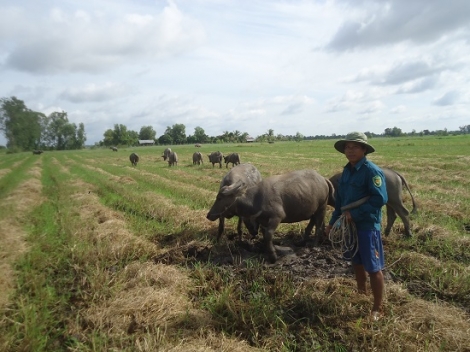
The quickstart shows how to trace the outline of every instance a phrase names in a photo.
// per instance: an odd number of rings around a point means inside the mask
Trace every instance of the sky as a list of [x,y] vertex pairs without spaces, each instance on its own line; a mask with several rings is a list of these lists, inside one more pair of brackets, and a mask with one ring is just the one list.
[[[352,131],[383,133],[386,128],[398,127],[404,132],[431,130],[456,130],[470,123],[470,0],[304,0],[80,0],[0,0],[0,98],[15,97],[23,101],[29,109],[47,114],[66,111],[70,123],[84,123],[88,144],[100,142],[105,131],[120,123],[137,132],[144,126],[152,126],[158,137],[175,124],[185,124],[187,135],[194,134],[194,128],[201,127],[209,137],[237,131],[256,137],[272,129],[275,135],[342,135]],[[6,144],[4,136],[0,134],[0,145]]]

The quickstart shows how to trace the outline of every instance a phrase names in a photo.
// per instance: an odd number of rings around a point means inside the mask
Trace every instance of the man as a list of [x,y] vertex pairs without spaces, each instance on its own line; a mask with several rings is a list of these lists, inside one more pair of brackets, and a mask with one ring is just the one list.
[[384,256],[381,235],[381,207],[387,203],[388,198],[386,190],[385,180],[382,170],[376,165],[367,159],[366,155],[374,152],[376,150],[368,143],[366,134],[359,132],[351,132],[344,139],[337,141],[334,146],[336,150],[344,154],[349,162],[344,168],[335,196],[336,200],[335,209],[325,231],[328,236],[333,225],[342,216],[347,223],[354,223],[357,231],[357,251],[351,259],[356,279],[358,292],[366,294],[367,272],[369,275],[374,301],[370,318],[375,321],[379,319],[381,315],[384,287],[384,277],[382,271],[384,267]]

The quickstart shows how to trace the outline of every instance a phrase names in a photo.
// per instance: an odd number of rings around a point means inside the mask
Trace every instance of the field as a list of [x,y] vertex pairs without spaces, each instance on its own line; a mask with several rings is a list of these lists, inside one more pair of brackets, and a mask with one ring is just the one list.
[[[207,220],[206,215],[214,201],[222,178],[229,169],[209,164],[207,154],[212,151],[239,152],[242,162],[254,163],[263,177],[311,167],[327,178],[340,171],[347,160],[333,148],[334,141],[277,142],[272,144],[236,144],[171,146],[179,155],[178,166],[170,168],[161,158],[164,147],[120,148],[116,153],[107,148],[60,152],[0,154],[0,163],[0,351],[470,351],[470,135],[441,137],[377,138],[369,140],[378,151],[368,157],[380,166],[392,168],[404,175],[418,204],[418,214],[411,216],[413,238],[404,239],[402,220],[397,219],[390,235],[384,238],[386,261],[386,290],[383,319],[374,323],[367,319],[373,296],[358,295],[349,266],[324,238],[320,246],[295,246],[307,223],[283,224],[276,231],[275,245],[291,248],[291,253],[280,257],[276,264],[268,264],[257,240],[235,241],[236,219],[226,220],[226,232],[219,243],[215,241],[218,223]],[[192,165],[193,151],[201,151],[204,156],[204,165]],[[138,153],[141,159],[136,167],[132,167],[128,157],[132,151]],[[405,192],[404,204],[411,210],[410,195]]]

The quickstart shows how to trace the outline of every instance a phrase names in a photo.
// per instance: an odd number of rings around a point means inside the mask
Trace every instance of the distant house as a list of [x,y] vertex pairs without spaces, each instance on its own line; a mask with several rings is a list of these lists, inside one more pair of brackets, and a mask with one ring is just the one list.
[[249,136],[246,138],[246,142],[248,143],[251,143],[255,141],[255,138]]
[[153,140],[138,140],[138,142],[139,146],[143,146],[154,145],[155,143],[155,141]]

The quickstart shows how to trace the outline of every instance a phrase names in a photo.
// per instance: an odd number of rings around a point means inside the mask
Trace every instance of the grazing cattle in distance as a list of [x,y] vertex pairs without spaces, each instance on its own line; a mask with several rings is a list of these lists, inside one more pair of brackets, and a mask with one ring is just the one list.
[[196,145],[195,143],[195,147],[201,147],[201,144],[197,143]]
[[110,149],[116,152],[118,151],[118,148],[113,146],[111,147],[110,148]]
[[[223,194],[228,189],[238,187],[240,191],[257,184],[262,180],[262,176],[256,167],[248,163],[244,164],[240,164],[231,169],[223,178],[220,184],[219,192],[215,202],[217,203],[220,193],[223,198]],[[235,205],[235,203],[220,212],[218,208],[213,206],[206,217],[212,221],[219,219],[217,240],[218,242],[224,230],[224,224],[225,218],[231,218],[238,215]],[[239,216],[237,228],[237,234],[240,241],[242,238],[242,220],[245,224],[245,225],[253,237],[257,235],[258,231],[258,225],[250,223],[250,219]]]
[[[389,168],[382,168],[385,179],[388,198],[388,202],[386,203],[387,217],[387,224],[384,233],[387,237],[389,235],[392,227],[398,215],[401,219],[404,225],[405,233],[405,237],[412,237],[412,235],[410,227],[409,212],[404,206],[402,194],[403,187],[405,187],[411,196],[413,207],[411,214],[417,213],[417,206],[406,179],[400,174],[394,170]],[[336,190],[342,173],[338,173],[330,178],[330,179]]]
[[218,163],[220,167],[219,168],[223,167],[222,166],[222,162],[223,154],[219,151],[215,152],[210,153],[212,154],[208,154],[209,162],[211,162],[213,166],[213,168],[215,164]]
[[224,161],[226,164],[226,168],[228,168],[228,164],[231,163],[232,163],[232,167],[233,166],[240,164],[240,158],[238,153],[231,153],[226,156],[224,156]]
[[166,148],[163,153],[162,157],[165,162],[169,156],[169,155],[172,151],[171,148]]
[[193,165],[201,165],[199,164],[203,163],[203,158],[201,153],[199,152],[194,152],[193,155]]
[[133,167],[137,166],[138,160],[139,162],[139,156],[135,153],[131,153],[129,158],[131,163]]
[[41,150],[33,150],[32,153],[36,155],[39,155],[43,153],[43,151]]
[[220,190],[216,200],[207,216],[208,220],[214,220],[229,207],[235,207],[236,214],[244,218],[250,218],[252,223],[258,223],[263,231],[264,242],[269,259],[273,264],[278,258],[272,240],[275,231],[280,223],[294,223],[310,219],[304,233],[304,241],[308,239],[314,226],[316,227],[315,236],[315,246],[324,231],[324,221],[329,200],[334,198],[334,188],[331,182],[314,170],[299,170],[288,173],[269,177],[262,180],[257,184],[245,189],[238,183]]
[[169,167],[173,166],[177,166],[178,160],[177,153],[173,151],[171,151],[168,155],[168,161]]

